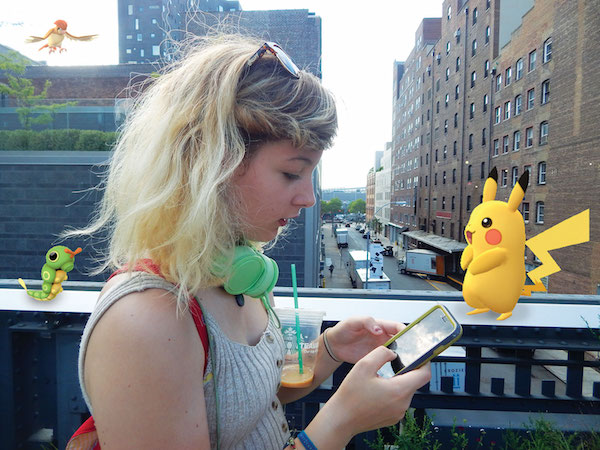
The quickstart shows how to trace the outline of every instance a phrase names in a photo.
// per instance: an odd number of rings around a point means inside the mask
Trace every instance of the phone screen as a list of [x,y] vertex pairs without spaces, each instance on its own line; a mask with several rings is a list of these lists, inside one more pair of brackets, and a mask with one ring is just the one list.
[[446,339],[453,333],[455,326],[440,308],[437,308],[390,344],[387,347],[397,353],[398,357],[394,361],[386,363],[379,371],[379,375],[387,378],[392,377],[399,371],[405,367],[410,365]]

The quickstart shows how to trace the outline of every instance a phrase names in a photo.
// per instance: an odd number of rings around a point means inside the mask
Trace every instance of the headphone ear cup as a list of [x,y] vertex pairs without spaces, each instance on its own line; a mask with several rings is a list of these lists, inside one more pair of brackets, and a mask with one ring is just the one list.
[[256,283],[262,277],[266,270],[267,265],[261,254],[249,247],[245,246],[239,246],[235,248],[234,259],[231,269],[230,275],[224,284],[224,288],[228,293],[234,295],[244,294],[252,295],[247,291],[252,288]]
[[271,291],[274,287],[278,279],[279,271],[278,267],[275,261],[265,255],[258,253],[263,260],[265,269],[261,276],[256,279],[255,284],[248,289],[245,293],[254,298],[259,298]]

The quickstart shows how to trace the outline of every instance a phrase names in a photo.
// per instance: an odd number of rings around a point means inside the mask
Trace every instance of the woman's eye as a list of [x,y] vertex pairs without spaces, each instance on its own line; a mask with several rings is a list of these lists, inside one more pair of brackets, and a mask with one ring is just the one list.
[[296,180],[300,178],[300,176],[299,175],[283,172],[285,173],[283,173],[286,178],[290,180]]

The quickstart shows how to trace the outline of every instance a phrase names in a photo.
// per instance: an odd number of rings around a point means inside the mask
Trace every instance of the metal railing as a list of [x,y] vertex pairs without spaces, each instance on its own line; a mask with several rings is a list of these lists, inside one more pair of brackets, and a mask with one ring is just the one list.
[[[436,302],[446,305],[461,322],[464,332],[456,347],[464,350],[464,356],[438,356],[435,363],[464,365],[464,376],[458,386],[456,377],[440,375],[439,379],[417,392],[412,403],[419,413],[437,417],[434,422],[438,428],[446,427],[444,411],[460,420],[469,411],[494,411],[494,416],[507,426],[513,413],[565,414],[582,419],[583,426],[600,428],[600,366],[597,355],[600,350],[600,340],[589,327],[599,328],[600,296],[536,294],[519,302],[512,317],[503,322],[497,322],[495,314],[465,315],[469,309],[458,292],[420,291],[379,291],[299,288],[300,307],[326,311],[324,329],[353,315],[369,315],[409,323]],[[0,285],[0,433],[7,448],[39,448],[44,439],[52,439],[59,449],[89,414],[81,397],[77,375],[77,358],[81,333],[97,297],[100,284],[64,283],[65,291],[51,302],[39,302],[28,297],[11,281]],[[302,429],[319,410],[319,404],[329,399],[352,366],[344,363],[325,384],[302,400],[285,406],[291,428]],[[292,289],[276,287],[275,296],[277,306],[293,306]],[[348,448],[366,448],[365,439],[374,440],[372,432],[355,437]],[[544,368],[555,368],[555,376]]]

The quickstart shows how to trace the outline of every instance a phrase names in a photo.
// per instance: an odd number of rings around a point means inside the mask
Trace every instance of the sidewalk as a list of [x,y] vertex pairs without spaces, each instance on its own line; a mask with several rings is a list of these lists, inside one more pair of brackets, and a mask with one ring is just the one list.
[[325,251],[324,260],[330,259],[334,266],[333,274],[331,275],[326,263],[323,271],[325,288],[341,288],[352,289],[352,284],[347,271],[346,264],[348,257],[348,253],[347,249],[338,249],[336,238],[332,234],[331,223],[324,223],[320,231],[324,234]]

